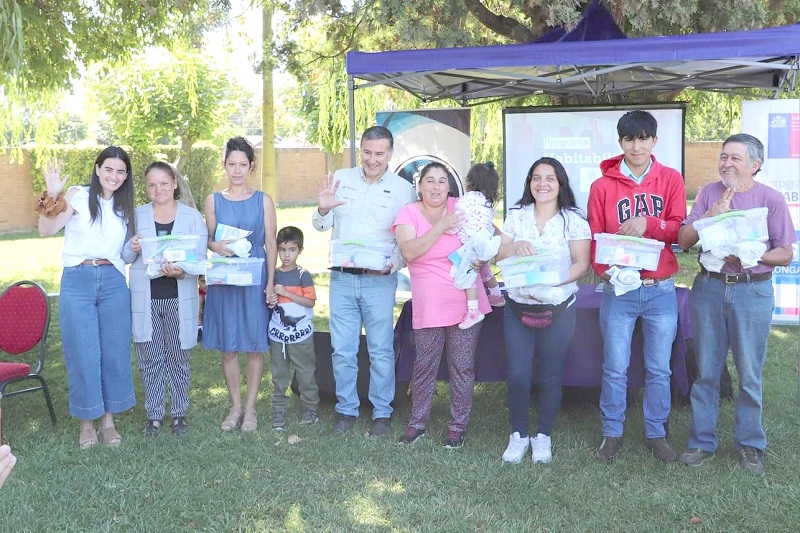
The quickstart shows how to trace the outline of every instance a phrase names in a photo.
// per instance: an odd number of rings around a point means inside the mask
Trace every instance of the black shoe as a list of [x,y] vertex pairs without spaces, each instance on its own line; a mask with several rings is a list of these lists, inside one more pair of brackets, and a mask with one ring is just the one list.
[[356,422],[357,418],[356,416],[345,415],[337,413],[336,416],[336,421],[333,428],[333,435],[342,435],[346,434],[351,431]]
[[701,466],[704,462],[713,458],[716,453],[706,451],[696,448],[689,448],[681,454],[679,458],[682,463],[688,466],[696,467]]
[[614,458],[619,451],[620,443],[620,438],[614,437],[604,437],[602,442],[597,451],[597,456],[599,459],[608,461]]
[[145,424],[143,434],[148,437],[152,437],[158,435],[159,431],[162,426],[162,421],[155,419],[148,419]]
[[383,437],[387,437],[389,433],[390,429],[390,418],[375,418],[372,422],[368,435],[369,436],[378,438]]
[[281,412],[276,412],[272,414],[272,429],[278,431],[284,431],[286,424],[285,413]]
[[673,463],[678,461],[678,455],[670,446],[664,437],[659,438],[647,438],[645,443],[647,448],[651,450],[658,459],[666,463]]
[[316,424],[319,420],[317,413],[313,410],[307,409],[303,410],[300,422],[301,425],[305,425],[307,426]]
[[739,449],[741,467],[748,473],[757,476],[764,476],[765,470],[762,459],[763,455],[763,452],[753,447],[743,447]]
[[174,417],[172,423],[172,431],[173,435],[178,436],[183,435],[187,433],[189,429],[185,417]]

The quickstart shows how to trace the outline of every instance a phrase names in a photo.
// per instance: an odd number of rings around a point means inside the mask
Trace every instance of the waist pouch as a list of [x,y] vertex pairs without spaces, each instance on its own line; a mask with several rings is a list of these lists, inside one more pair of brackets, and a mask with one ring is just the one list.
[[530,328],[544,328],[549,327],[565,308],[575,301],[575,295],[572,295],[563,302],[557,305],[543,304],[534,305],[530,304],[524,304],[516,302],[507,295],[506,299],[512,310],[519,319],[522,324]]

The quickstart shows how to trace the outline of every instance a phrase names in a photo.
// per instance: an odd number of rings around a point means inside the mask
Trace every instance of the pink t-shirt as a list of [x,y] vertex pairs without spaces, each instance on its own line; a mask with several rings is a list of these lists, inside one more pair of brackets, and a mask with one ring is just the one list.
[[[448,256],[463,245],[456,234],[442,234],[427,252],[415,260],[407,262],[411,277],[411,284],[413,304],[412,329],[453,326],[461,322],[466,312],[466,292],[454,287],[453,278],[450,274],[452,264]],[[409,225],[413,227],[418,238],[428,232],[432,226],[419,210],[419,202],[402,206],[391,230],[396,233],[397,225]],[[479,308],[484,315],[492,311],[484,290],[479,290]],[[448,212],[453,212],[456,202],[456,198],[448,198]]]

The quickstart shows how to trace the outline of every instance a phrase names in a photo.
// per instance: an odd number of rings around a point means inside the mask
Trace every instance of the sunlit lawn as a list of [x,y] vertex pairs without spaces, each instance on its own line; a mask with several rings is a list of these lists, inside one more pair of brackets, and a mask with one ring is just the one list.
[[[266,373],[259,402],[262,426],[254,434],[223,434],[218,427],[229,406],[216,352],[194,349],[189,435],[178,440],[168,433],[146,440],[140,433],[144,415],[141,403],[116,419],[125,441],[117,448],[77,449],[77,422],[68,416],[67,387],[57,321],[52,322],[46,374],[53,396],[60,425],[50,428],[42,396],[36,392],[3,401],[6,437],[19,457],[19,464],[0,494],[0,531],[404,531],[797,531],[800,494],[800,410],[796,402],[798,371],[798,329],[791,327],[773,327],[765,373],[765,422],[770,441],[766,459],[767,475],[759,480],[743,473],[736,463],[732,444],[733,404],[722,402],[719,428],[722,443],[716,460],[699,469],[659,464],[642,445],[643,426],[640,405],[630,407],[622,453],[613,463],[600,464],[592,454],[599,441],[599,416],[595,392],[576,397],[569,394],[554,434],[554,462],[549,465],[504,465],[499,459],[508,439],[504,384],[478,384],[465,448],[447,452],[440,445],[448,419],[447,384],[439,384],[428,436],[410,449],[395,443],[409,415],[408,402],[398,398],[391,438],[376,441],[363,436],[370,415],[367,408],[351,436],[332,437],[333,405],[322,403],[319,424],[308,429],[298,426],[299,405],[292,403],[287,433],[275,433],[268,428],[270,381]],[[61,239],[19,235],[0,238],[0,288],[22,278],[38,280],[52,293],[58,292]],[[318,276],[317,328],[327,329],[327,236],[310,227],[311,208],[280,209],[278,225],[297,225],[306,233],[306,248],[300,262]],[[687,407],[674,408],[669,435],[676,448],[683,449],[692,415]],[[680,283],[688,285],[696,268],[692,254],[681,254]],[[143,399],[138,371],[134,370],[138,400]],[[294,446],[287,443],[288,433],[304,439]]]

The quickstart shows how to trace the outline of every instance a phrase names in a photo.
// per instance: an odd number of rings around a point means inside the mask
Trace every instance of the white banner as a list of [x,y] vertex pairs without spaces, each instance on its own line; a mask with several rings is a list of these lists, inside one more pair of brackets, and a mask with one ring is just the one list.
[[376,123],[389,129],[394,137],[394,152],[388,168],[416,185],[419,171],[428,163],[439,162],[445,165],[450,175],[450,188],[454,196],[460,196],[463,192],[463,181],[470,167],[470,108],[457,108],[455,109],[428,109],[401,111],[386,111],[376,113]]
[[[765,159],[762,170],[755,178],[781,192],[786,199],[795,228],[800,238],[800,100],[767,100],[765,101],[743,101],[742,112],[742,131],[758,138],[765,145]],[[773,274],[773,284],[775,288],[775,309],[772,323],[800,325],[800,250],[796,242],[793,246],[794,254],[792,263],[786,267],[776,267]]]
[[636,109],[648,110],[658,121],[657,142],[652,153],[660,163],[683,172],[683,144],[684,104],[662,104],[657,106],[639,105],[573,107],[537,107],[504,109],[504,147],[505,207],[506,211],[521,198],[529,167],[540,157],[552,157],[561,162],[565,168],[579,208],[586,213],[590,185],[602,175],[599,166],[602,161],[622,153],[616,127],[618,121],[626,112]]

